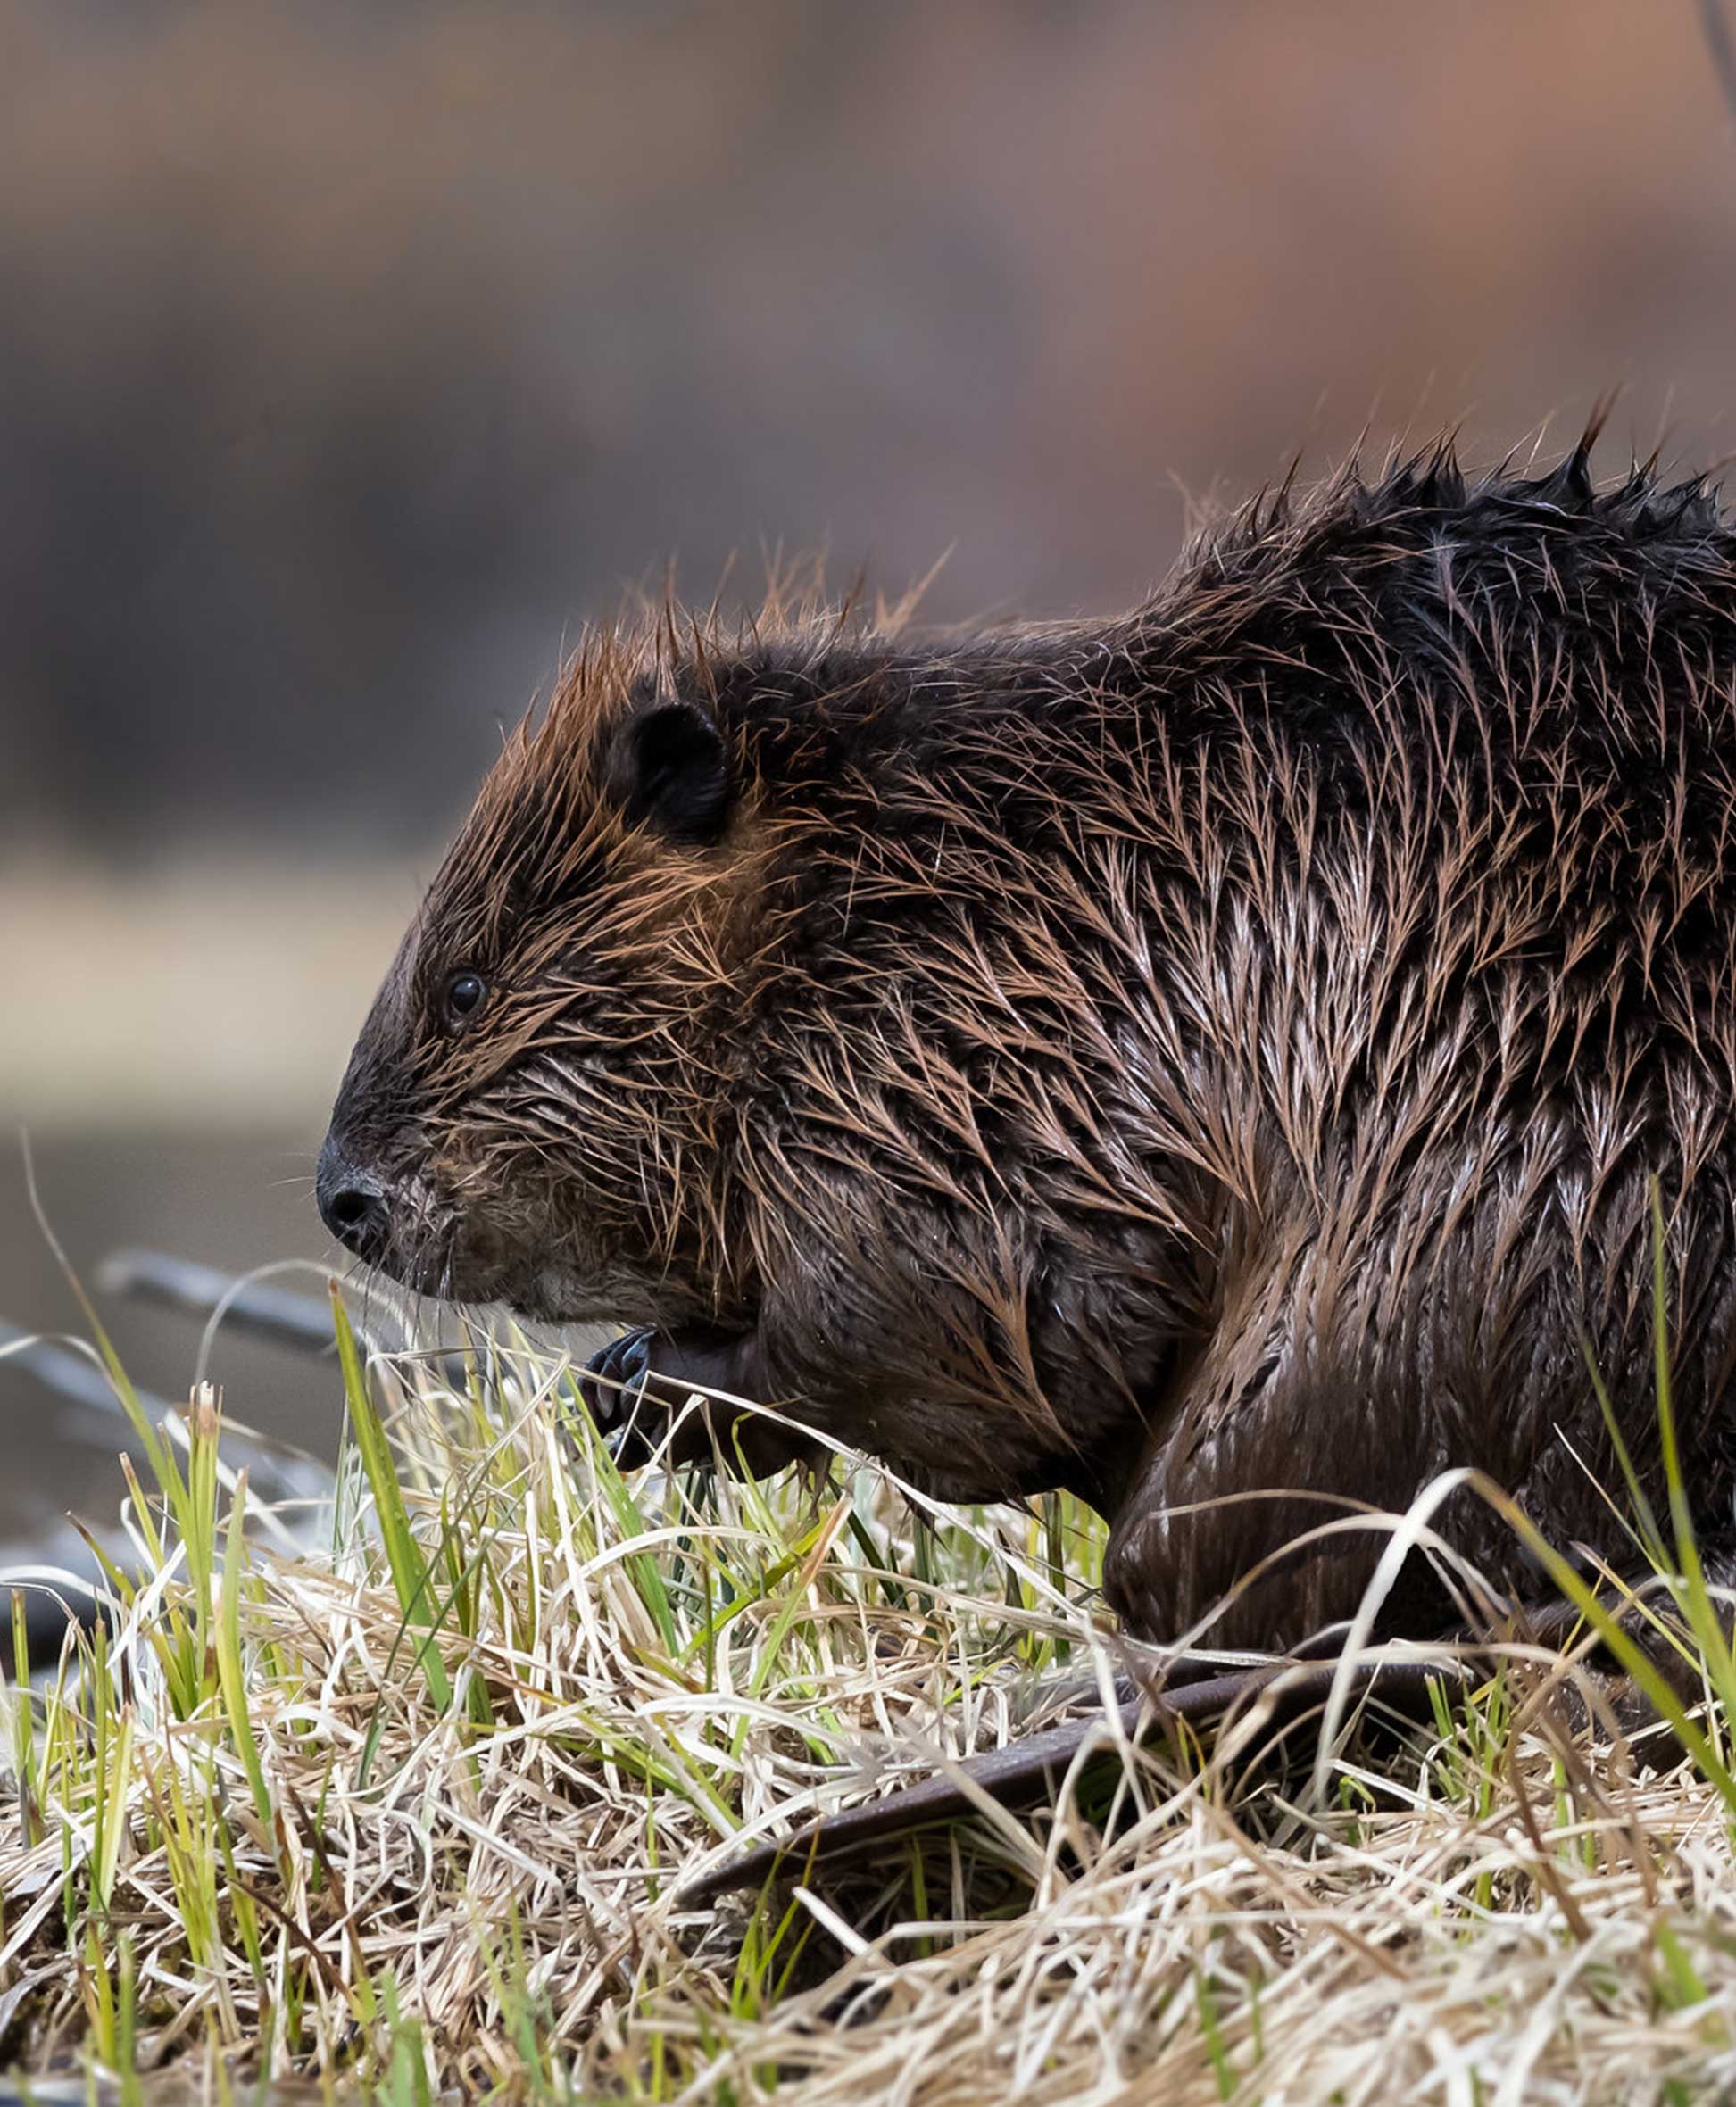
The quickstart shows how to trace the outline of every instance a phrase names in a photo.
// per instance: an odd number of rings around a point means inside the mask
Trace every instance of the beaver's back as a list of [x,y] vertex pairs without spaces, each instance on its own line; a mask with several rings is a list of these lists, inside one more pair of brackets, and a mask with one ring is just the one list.
[[[743,673],[739,720],[761,756],[769,809],[795,816],[788,940],[776,956],[788,1020],[768,1041],[756,1148],[775,1145],[774,1205],[812,1221],[844,1161],[953,1280],[978,1248],[960,1220],[1018,1221],[1025,1241],[1020,1387],[1095,1442],[1125,1399],[1147,1427],[1151,1504],[1300,1481],[1401,1506],[1433,1471],[1474,1460],[1574,1533],[1595,1534],[1599,1497],[1561,1440],[1606,1455],[1584,1348],[1617,1392],[1634,1449],[1651,1459],[1649,1187],[1658,1182],[1676,1273],[1677,1405],[1699,1443],[1708,1500],[1728,1505],[1721,1403],[1732,1365],[1732,1182],[1736,1182],[1736,867],[1732,867],[1736,539],[1699,485],[1661,492],[1644,476],[1594,496],[1579,454],[1549,478],[1465,486],[1444,460],[1402,469],[1372,489],[1349,478],[1297,510],[1258,507],[1207,545],[1161,597],[1123,623],[987,639],[953,651],[839,652],[789,685],[775,667]],[[1224,1525],[1211,1555],[1166,1554],[1171,1597],[1142,1608],[1149,1628],[1200,1605],[1175,1569],[1231,1580],[1237,1529]],[[792,1373],[818,1387],[819,1362],[795,1352]]]
[[[1160,991],[1195,1059],[1282,1053],[1315,1013],[1345,1013],[1323,1083],[1349,1091],[1358,1048],[1427,1036],[1428,1021],[1469,1004],[1521,1065],[1508,1081],[1539,1096],[1570,1089],[1643,1039],[1654,1086],[1674,1055],[1724,1085],[1736,1070],[1732,822],[1736,808],[1736,539],[1699,484],[1660,491],[1645,474],[1595,496],[1580,452],[1548,478],[1465,484],[1444,457],[1403,469],[1372,488],[1347,478],[1300,509],[1258,505],[1209,543],[1160,598],[1124,623],[988,638],[951,652],[841,651],[793,674],[752,659],[726,670],[720,701],[757,750],[772,809],[793,808],[802,850],[789,877],[793,939],[774,963],[809,973],[823,1003],[914,1004],[941,1041],[1005,1055],[1009,986],[1026,1024],[1056,1053],[1087,1056],[1129,1003]],[[1269,1061],[1250,1088],[1283,1087]]]

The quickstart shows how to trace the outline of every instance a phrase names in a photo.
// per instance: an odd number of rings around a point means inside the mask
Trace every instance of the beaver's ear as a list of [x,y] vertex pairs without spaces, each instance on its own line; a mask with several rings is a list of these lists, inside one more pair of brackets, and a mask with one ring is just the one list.
[[655,825],[675,840],[698,845],[716,842],[727,817],[731,788],[727,752],[716,726],[702,709],[685,701],[658,701],[635,712],[616,726],[606,767],[606,783],[630,820]]

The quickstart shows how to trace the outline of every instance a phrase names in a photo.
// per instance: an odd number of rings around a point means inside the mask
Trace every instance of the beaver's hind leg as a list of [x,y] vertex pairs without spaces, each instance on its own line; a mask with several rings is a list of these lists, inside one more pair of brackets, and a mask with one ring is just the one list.
[[[1473,1464],[1509,1482],[1524,1476],[1510,1444],[1491,1442],[1482,1453],[1454,1452],[1451,1429],[1403,1351],[1383,1354],[1372,1332],[1347,1323],[1336,1333],[1309,1305],[1305,1284],[1284,1304],[1275,1296],[1258,1301],[1236,1332],[1213,1339],[1157,1407],[1142,1453],[1126,1472],[1104,1564],[1105,1596],[1134,1634],[1158,1642],[1287,1651],[1333,1622],[1354,1617],[1400,1517],[1429,1484],[1455,1464]],[[1508,1600],[1518,1548],[1510,1533],[1461,1485],[1432,1511],[1427,1522]],[[1429,1638],[1460,1620],[1463,1605],[1422,1553],[1408,1557],[1380,1610],[1381,1633]]]

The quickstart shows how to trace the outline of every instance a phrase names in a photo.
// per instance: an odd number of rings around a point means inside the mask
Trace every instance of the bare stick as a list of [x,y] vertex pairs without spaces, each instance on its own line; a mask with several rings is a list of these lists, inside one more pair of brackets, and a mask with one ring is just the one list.
[[[1102,1744],[1086,1761],[1093,1764],[1119,1757],[1119,1742],[1102,1734],[1106,1713],[1070,1721],[958,1763],[890,1795],[808,1822],[788,1836],[755,1845],[682,1887],[677,1900],[683,1906],[701,1906],[734,1889],[760,1887],[776,1875],[802,1880],[814,1868],[853,1856],[869,1846],[935,1825],[967,1820],[979,1813],[984,1795],[1003,1808],[1025,1808],[1051,1799],[1075,1758],[1094,1737]],[[1324,1702],[1340,1669],[1331,1662],[1303,1665],[1286,1660],[1207,1678],[1159,1696],[1117,1705],[1121,1737],[1135,1742],[1225,1721],[1227,1715],[1269,1692],[1276,1726]],[[1451,1681],[1463,1671],[1451,1661],[1366,1662],[1350,1670],[1351,1686],[1364,1700],[1378,1697],[1409,1711],[1425,1703],[1430,1681]]]
[[240,1280],[217,1269],[151,1250],[129,1248],[118,1251],[104,1261],[97,1276],[101,1290],[208,1319],[220,1306],[226,1321],[239,1331],[308,1353],[330,1353],[334,1344],[329,1307],[323,1300],[262,1282]]
[[[33,1334],[0,1319],[0,1371],[10,1368],[21,1370],[58,1397],[101,1416],[98,1423],[57,1423],[57,1431],[68,1431],[111,1452],[117,1445],[119,1407],[108,1375],[96,1360],[67,1345]],[[139,1391],[140,1406],[154,1423],[167,1415],[170,1407],[164,1400]]]

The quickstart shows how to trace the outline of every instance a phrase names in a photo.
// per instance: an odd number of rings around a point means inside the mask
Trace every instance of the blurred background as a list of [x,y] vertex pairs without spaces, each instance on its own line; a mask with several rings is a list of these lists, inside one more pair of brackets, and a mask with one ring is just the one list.
[[[1633,449],[1701,468],[1730,451],[1736,316],[1736,138],[1692,0],[1463,0],[1450,8],[1173,0],[734,0],[180,5],[170,0],[0,0],[0,1317],[52,1330],[77,1320],[29,1206],[14,1130],[29,1129],[46,1208],[81,1268],[119,1241],[153,1243],[231,1267],[328,1252],[307,1175],[352,1034],[432,862],[498,740],[552,673],[566,637],[673,560],[689,594],[754,588],[768,549],[827,550],[834,570],[897,590],[947,557],[926,602],[935,618],[1117,610],[1161,577],[1198,508],[1243,495],[1300,457],[1304,475],[1456,426],[1471,460],[1562,448],[1601,394],[1619,389],[1601,466]],[[0,1364],[10,1481],[0,1479],[0,1542],[88,1489],[92,1460]],[[336,1383],[235,1343],[216,1358],[238,1414],[330,1439]],[[190,1327],[123,1310],[118,1339],[137,1377],[174,1396],[192,1370]]]

